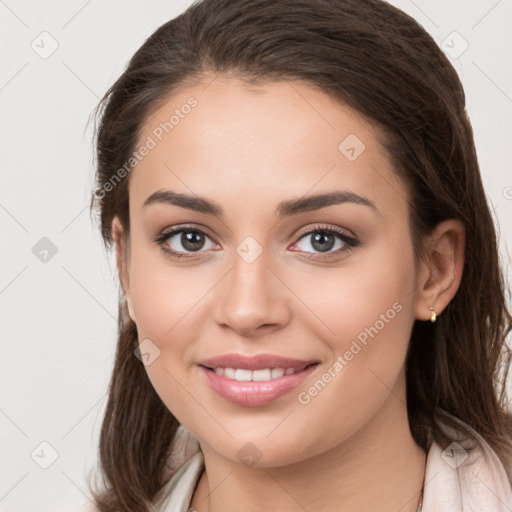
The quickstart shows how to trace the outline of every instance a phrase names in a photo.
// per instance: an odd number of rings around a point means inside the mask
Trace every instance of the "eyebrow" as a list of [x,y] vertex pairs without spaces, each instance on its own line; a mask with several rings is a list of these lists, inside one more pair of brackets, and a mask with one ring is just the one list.
[[[279,219],[305,212],[313,211],[330,206],[346,203],[352,203],[369,207],[377,212],[378,210],[375,204],[369,199],[352,192],[345,190],[336,190],[331,192],[307,196],[297,199],[282,201],[278,206],[276,210],[276,214]],[[153,204],[166,204],[173,205],[221,218],[224,216],[224,211],[221,205],[215,202],[202,197],[180,193],[168,189],[166,190],[159,190],[149,196],[143,203],[143,208]]]

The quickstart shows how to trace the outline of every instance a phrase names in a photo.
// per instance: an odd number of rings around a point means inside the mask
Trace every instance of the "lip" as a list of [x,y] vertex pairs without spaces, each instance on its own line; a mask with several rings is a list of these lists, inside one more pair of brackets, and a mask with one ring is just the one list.
[[[235,354],[229,354],[202,361],[199,365],[199,369],[206,379],[211,389],[226,400],[236,405],[251,407],[263,406],[283,396],[301,384],[319,366],[319,362],[293,359],[264,354],[252,357],[242,356]],[[265,381],[237,381],[216,373],[213,369],[218,367],[254,370],[269,368],[294,368],[296,373]]]

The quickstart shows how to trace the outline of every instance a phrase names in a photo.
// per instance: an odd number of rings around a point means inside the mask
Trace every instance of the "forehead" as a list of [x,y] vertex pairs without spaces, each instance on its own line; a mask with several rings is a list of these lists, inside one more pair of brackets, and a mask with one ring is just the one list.
[[169,97],[146,121],[139,137],[138,149],[145,145],[151,148],[137,164],[130,177],[130,203],[139,208],[149,195],[162,188],[209,197],[220,203],[236,203],[248,207],[280,202],[285,199],[343,188],[370,198],[374,202],[397,206],[397,200],[404,202],[407,194],[393,169],[388,156],[378,141],[378,129],[355,111],[341,104],[316,88],[301,82],[282,81],[260,85],[249,85],[236,79],[222,77],[186,88]]

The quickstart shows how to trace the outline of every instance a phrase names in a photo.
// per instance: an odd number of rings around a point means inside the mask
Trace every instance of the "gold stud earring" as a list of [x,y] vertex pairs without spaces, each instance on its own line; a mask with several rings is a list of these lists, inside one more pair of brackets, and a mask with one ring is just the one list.
[[429,307],[429,308],[432,312],[430,320],[432,323],[436,322],[437,315],[436,314],[433,307]]

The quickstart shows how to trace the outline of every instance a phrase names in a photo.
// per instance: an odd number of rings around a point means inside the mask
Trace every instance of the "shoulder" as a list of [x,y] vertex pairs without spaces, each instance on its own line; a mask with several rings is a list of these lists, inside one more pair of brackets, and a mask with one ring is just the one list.
[[455,441],[444,449],[434,441],[428,452],[424,486],[424,512],[442,512],[456,510],[491,510],[495,512],[508,511],[512,510],[512,487],[506,470],[497,455],[484,438],[466,424],[455,418],[456,422],[465,427],[473,434],[474,440],[464,438],[460,431],[447,426],[445,427]]

